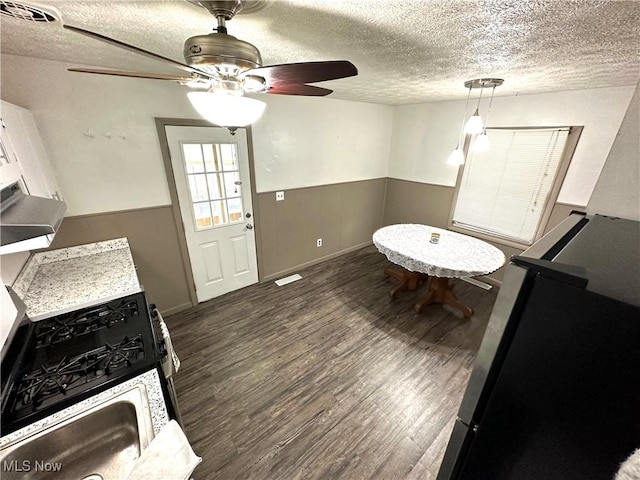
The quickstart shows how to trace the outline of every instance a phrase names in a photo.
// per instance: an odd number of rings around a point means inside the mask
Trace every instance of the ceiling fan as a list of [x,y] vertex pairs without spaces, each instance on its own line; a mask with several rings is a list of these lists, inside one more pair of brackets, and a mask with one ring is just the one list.
[[226,22],[242,11],[251,12],[260,10],[266,6],[269,0],[221,0],[205,1],[187,0],[191,3],[204,7],[218,20],[213,33],[189,37],[184,44],[184,63],[163,56],[100,34],[70,25],[63,25],[66,29],[132,52],[154,59],[181,70],[189,75],[170,75],[107,69],[69,68],[68,71],[117,76],[175,81],[188,86],[209,91],[189,92],[188,97],[200,114],[214,123],[223,126],[244,126],[256,120],[251,120],[241,125],[245,118],[231,118],[231,112],[221,116],[223,110],[229,112],[240,109],[245,112],[261,104],[259,116],[264,108],[264,102],[242,96],[246,93],[261,93],[308,96],[325,96],[333,92],[329,89],[308,84],[358,75],[357,68],[347,60],[305,62],[263,66],[259,50],[253,45],[227,33]]

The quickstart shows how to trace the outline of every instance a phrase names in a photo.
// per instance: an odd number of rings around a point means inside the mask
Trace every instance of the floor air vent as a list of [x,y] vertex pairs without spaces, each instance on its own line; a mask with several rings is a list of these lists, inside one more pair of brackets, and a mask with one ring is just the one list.
[[302,279],[302,277],[298,274],[294,274],[289,276],[275,281],[275,282],[278,286],[282,286],[296,281]]
[[20,3],[4,1],[0,1],[0,14],[23,20],[35,22],[43,22],[48,23],[56,21],[56,18],[51,14],[39,8],[32,6]]

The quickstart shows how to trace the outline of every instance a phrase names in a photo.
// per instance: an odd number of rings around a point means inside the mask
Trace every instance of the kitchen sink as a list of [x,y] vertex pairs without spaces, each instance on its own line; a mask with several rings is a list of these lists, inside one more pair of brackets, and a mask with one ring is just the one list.
[[83,412],[64,419],[12,444],[0,452],[0,466],[2,470],[2,479],[43,480],[65,478],[80,480],[119,480],[126,478],[140,454],[153,438],[154,434],[146,392],[143,386],[137,386]]

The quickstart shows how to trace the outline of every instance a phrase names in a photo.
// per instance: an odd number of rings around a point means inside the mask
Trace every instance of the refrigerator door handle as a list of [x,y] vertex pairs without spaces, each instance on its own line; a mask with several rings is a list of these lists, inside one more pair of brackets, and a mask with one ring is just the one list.
[[511,263],[528,269],[533,272],[538,273],[546,277],[580,288],[585,288],[588,283],[588,278],[586,278],[586,271],[583,267],[566,264],[539,259],[529,258],[515,255],[511,257]]
[[457,421],[474,432],[475,434],[479,429],[479,425],[473,422],[468,423],[464,421],[461,417],[457,416],[456,419]]

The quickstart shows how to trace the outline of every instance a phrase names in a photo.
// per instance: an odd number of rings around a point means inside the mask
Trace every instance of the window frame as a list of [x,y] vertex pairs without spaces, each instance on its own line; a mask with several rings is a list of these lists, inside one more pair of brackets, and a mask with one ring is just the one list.
[[[195,143],[190,141],[180,142],[180,148],[182,152],[182,159],[184,170],[184,176],[188,193],[191,197],[190,202],[190,209],[195,232],[203,232],[238,224],[244,221],[244,204],[241,192],[239,196],[229,197],[226,196],[226,184],[223,178],[223,188],[221,188],[221,198],[217,199],[212,199],[208,179],[205,180],[208,197],[208,200],[197,201],[193,201],[193,195],[189,178],[190,176],[199,175],[215,175],[219,181],[219,174],[221,174],[237,172],[239,181],[241,177],[238,152],[238,142],[231,141],[222,142]],[[188,173],[184,148],[186,144],[199,146],[203,155],[203,145],[211,145],[219,147],[221,145],[230,145],[234,147],[234,153],[238,161],[236,170],[225,171],[222,162],[222,158],[220,158],[220,170],[216,170],[212,172],[207,172],[204,158],[203,163],[204,168],[203,172],[193,173]],[[234,200],[240,199],[242,210],[241,217],[237,220],[224,222],[217,225],[213,222],[214,216],[213,208],[209,205],[213,202],[221,202],[223,215],[229,218],[228,205],[228,200]],[[211,215],[212,225],[198,229],[198,222],[194,206],[201,203],[208,203]]]
[[[459,166],[453,197],[448,218],[448,229],[460,233],[472,236],[501,245],[522,249],[526,249],[542,237],[552,213],[553,208],[556,203],[577,146],[578,142],[583,130],[583,126],[535,126],[487,127],[487,130],[526,130],[564,128],[570,128],[557,170],[554,177],[547,201],[545,203],[538,227],[531,243],[523,243],[483,232],[454,225],[453,220],[464,170],[468,162]],[[466,158],[470,151],[470,147],[474,136],[466,134],[464,141],[463,150]]]

